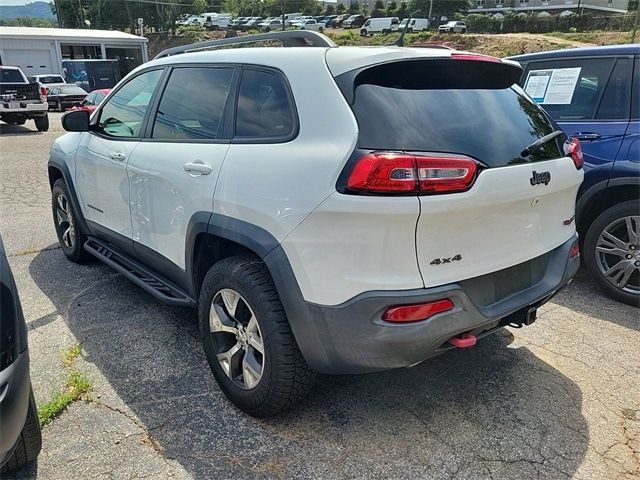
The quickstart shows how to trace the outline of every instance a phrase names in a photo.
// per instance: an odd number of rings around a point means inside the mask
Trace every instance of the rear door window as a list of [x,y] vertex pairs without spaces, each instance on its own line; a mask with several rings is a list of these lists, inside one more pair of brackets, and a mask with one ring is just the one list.
[[532,97],[557,121],[591,120],[595,118],[606,87],[615,65],[617,59],[610,57],[593,58],[563,59],[544,61],[531,62],[524,78],[524,89]]
[[157,139],[180,140],[211,140],[221,138],[223,130],[222,125],[233,74],[233,68],[206,67],[175,68],[169,79],[158,108],[153,127],[152,138]]
[[629,116],[631,93],[631,77],[633,61],[631,58],[618,58],[616,63],[605,89],[596,114],[596,119],[621,120],[627,120]]
[[288,88],[281,74],[273,71],[246,68],[243,72],[238,96],[235,131],[235,137],[239,139],[289,139],[295,132],[296,124],[293,104]]
[[519,78],[520,69],[498,63],[473,61],[455,61],[447,59],[397,62],[370,68],[357,75],[351,87],[346,86],[343,80],[337,79],[342,89],[354,87],[352,106],[359,125],[359,147],[363,149],[456,153],[473,157],[490,167],[562,157],[563,136],[547,144],[525,160],[520,155],[524,148],[557,129],[539,106],[530,100],[514,82]]

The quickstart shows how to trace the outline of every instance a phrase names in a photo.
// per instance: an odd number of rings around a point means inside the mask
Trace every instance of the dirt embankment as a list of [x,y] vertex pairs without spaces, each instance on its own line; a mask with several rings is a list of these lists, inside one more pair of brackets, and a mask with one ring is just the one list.
[[[442,45],[457,49],[470,51],[502,57],[534,52],[594,45],[605,45],[629,42],[629,32],[600,32],[536,34],[523,33],[505,34],[448,34],[444,35],[430,32],[422,32],[415,34],[407,34],[405,45],[418,45],[433,44]],[[172,36],[164,34],[150,35],[149,42],[149,54],[151,58],[164,49],[210,39],[224,38],[225,32],[190,32],[186,35]],[[339,45],[383,45],[392,43],[398,38],[399,34],[377,35],[370,37],[361,37],[356,30],[339,30],[329,29],[324,32]]]

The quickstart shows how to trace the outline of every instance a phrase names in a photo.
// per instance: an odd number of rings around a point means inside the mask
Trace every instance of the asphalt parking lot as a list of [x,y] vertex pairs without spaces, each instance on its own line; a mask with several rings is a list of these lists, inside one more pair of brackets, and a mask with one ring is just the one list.
[[541,310],[537,322],[529,328],[505,331],[482,340],[475,348],[438,357],[414,368],[360,376],[320,376],[308,400],[296,410],[271,420],[255,420],[231,406],[218,389],[201,350],[195,312],[163,305],[111,269],[96,262],[83,267],[67,261],[58,247],[51,216],[46,164],[50,145],[61,133],[60,114],[53,113],[49,133],[36,133],[31,121],[24,127],[0,124],[0,228],[18,286],[29,329],[32,379],[37,403],[46,403],[62,387],[65,370],[61,352],[78,342],[84,350],[76,365],[94,384],[87,400],[77,402],[43,429],[43,450],[36,466],[1,478],[82,479],[182,478],[231,479],[257,478],[494,479],[640,479],[640,317],[638,310],[606,298],[584,274]]

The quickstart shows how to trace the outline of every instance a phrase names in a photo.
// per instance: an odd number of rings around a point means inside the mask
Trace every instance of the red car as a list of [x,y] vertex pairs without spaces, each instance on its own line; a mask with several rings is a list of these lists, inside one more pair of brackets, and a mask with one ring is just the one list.
[[90,113],[92,113],[106,96],[107,96],[112,89],[99,89],[95,90],[88,94],[82,102],[80,106],[74,107],[70,109],[71,111],[76,110],[84,110]]

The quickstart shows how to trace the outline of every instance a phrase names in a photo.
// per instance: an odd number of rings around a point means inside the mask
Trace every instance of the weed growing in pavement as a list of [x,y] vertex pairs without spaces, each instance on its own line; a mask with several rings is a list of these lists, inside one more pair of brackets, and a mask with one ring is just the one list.
[[76,359],[81,355],[82,349],[80,344],[75,344],[63,352],[63,364],[66,370],[66,379],[63,391],[55,394],[52,400],[38,407],[38,414],[40,425],[42,426],[52,422],[56,418],[74,402],[79,400],[86,396],[92,389],[92,384],[88,378],[81,372],[73,367]]

